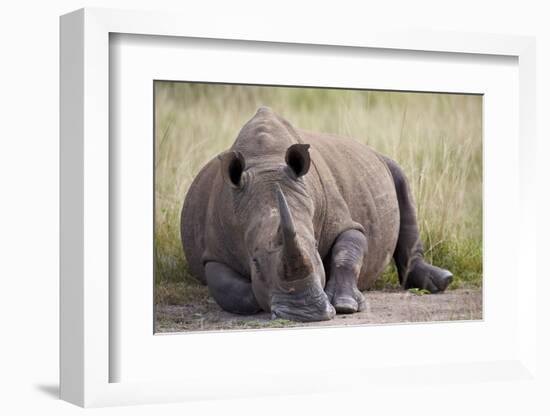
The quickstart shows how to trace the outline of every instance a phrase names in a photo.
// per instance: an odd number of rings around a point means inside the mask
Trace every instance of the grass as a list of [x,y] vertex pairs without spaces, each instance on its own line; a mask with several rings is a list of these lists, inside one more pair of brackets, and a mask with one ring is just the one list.
[[[155,82],[155,269],[156,299],[158,303],[180,304],[195,301],[206,301],[208,294],[206,288],[198,285],[189,273],[180,240],[179,220],[182,203],[193,178],[207,161],[231,145],[240,129],[260,105],[267,105],[300,128],[352,137],[395,159],[405,169],[416,203],[419,222],[427,260],[452,271],[455,277],[450,288],[481,287],[482,280],[482,100],[480,96],[467,95],[263,87]],[[391,264],[376,285],[378,289],[394,289],[399,285],[395,269]]]

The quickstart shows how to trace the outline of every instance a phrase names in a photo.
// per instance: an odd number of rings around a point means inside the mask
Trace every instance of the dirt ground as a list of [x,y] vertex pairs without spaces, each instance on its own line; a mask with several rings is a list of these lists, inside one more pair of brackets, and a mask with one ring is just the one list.
[[189,331],[273,328],[319,326],[340,326],[372,324],[461,320],[477,320],[482,319],[482,289],[457,289],[440,294],[417,294],[407,291],[371,291],[365,292],[368,304],[367,309],[362,312],[349,315],[337,315],[335,319],[330,321],[307,323],[294,322],[280,319],[272,320],[269,313],[263,313],[247,316],[235,315],[224,311],[210,298],[205,302],[195,304],[175,305],[156,305],[156,327],[155,332],[160,333]]

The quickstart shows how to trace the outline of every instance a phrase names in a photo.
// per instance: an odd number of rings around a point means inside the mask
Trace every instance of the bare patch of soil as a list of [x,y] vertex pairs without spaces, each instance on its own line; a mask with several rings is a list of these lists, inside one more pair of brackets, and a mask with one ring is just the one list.
[[369,305],[365,311],[349,315],[337,315],[332,321],[305,323],[289,321],[280,319],[272,320],[269,313],[263,313],[247,316],[236,315],[224,311],[209,297],[205,302],[189,303],[182,305],[172,305],[160,304],[156,306],[156,333],[210,330],[223,330],[323,326],[339,326],[415,322],[447,321],[454,320],[477,320],[482,319],[482,289],[456,289],[440,294],[416,294],[406,291],[372,291],[364,292]]

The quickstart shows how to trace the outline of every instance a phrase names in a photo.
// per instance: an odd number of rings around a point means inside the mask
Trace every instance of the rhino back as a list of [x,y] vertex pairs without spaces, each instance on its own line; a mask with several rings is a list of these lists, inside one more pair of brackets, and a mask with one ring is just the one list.
[[390,260],[395,249],[399,231],[399,211],[394,182],[388,168],[377,152],[353,139],[337,136],[299,131],[303,141],[311,144],[312,158],[323,186],[326,201],[324,225],[320,245],[326,247],[332,245],[336,237],[347,228],[363,228],[367,237],[368,249],[358,283],[359,289],[363,290],[372,286]]

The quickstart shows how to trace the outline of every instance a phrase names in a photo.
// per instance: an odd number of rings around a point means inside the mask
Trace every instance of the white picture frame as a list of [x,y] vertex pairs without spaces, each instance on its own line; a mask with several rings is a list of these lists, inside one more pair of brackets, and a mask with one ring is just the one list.
[[[257,395],[311,393],[387,384],[397,378],[406,389],[429,383],[455,381],[479,383],[484,380],[500,380],[536,383],[536,276],[535,260],[536,200],[533,180],[535,165],[535,44],[532,38],[515,36],[454,33],[351,31],[328,35],[320,27],[303,33],[268,25],[235,26],[221,20],[207,27],[187,15],[96,9],[83,9],[64,16],[61,20],[61,285],[60,392],[62,399],[85,407],[125,404],[152,403],[223,397],[245,397]],[[349,379],[350,368],[344,365],[317,372],[308,367],[298,368],[295,373],[266,371],[270,382],[260,383],[242,378],[229,385],[222,377],[218,383],[198,373],[188,376],[127,382],[113,382],[112,365],[121,358],[112,347],[111,312],[116,309],[111,294],[117,290],[108,279],[111,271],[109,229],[113,225],[110,216],[110,174],[113,168],[109,153],[110,126],[109,122],[110,76],[109,68],[110,33],[179,38],[224,39],[228,41],[275,42],[283,49],[291,44],[434,52],[444,54],[499,55],[517,58],[519,93],[519,144],[517,189],[517,240],[514,245],[515,273],[522,269],[522,290],[515,292],[515,307],[511,313],[517,321],[517,330],[511,339],[518,343],[490,361],[486,356],[468,362],[439,359],[437,363],[419,362],[417,366],[377,367],[371,365],[354,372],[355,378]],[[343,382],[324,383],[324,377]],[[406,334],[409,328],[393,328]],[[305,339],[318,336],[311,331]],[[273,338],[283,333],[271,333]]]

